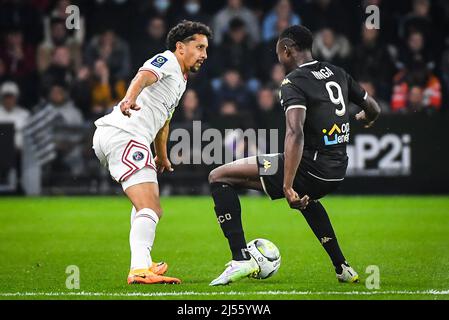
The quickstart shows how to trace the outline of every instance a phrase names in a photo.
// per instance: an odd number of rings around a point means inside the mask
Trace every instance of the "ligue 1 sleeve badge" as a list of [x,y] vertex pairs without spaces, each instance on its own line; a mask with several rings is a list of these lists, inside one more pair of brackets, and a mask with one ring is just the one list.
[[142,161],[140,160],[144,159],[144,154],[142,152],[138,151],[134,152],[132,156],[133,158],[133,160],[138,161]]
[[152,63],[152,65],[157,67],[159,68],[163,67],[161,66],[166,63],[168,59],[165,57],[160,55],[156,57],[152,60],[151,65]]

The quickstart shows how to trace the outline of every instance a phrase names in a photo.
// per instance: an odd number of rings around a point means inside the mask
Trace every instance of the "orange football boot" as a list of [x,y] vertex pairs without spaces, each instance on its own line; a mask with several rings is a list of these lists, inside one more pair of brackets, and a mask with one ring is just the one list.
[[152,262],[152,266],[149,269],[149,271],[154,273],[154,274],[162,276],[163,275],[167,272],[168,266],[168,264],[164,262],[158,262],[160,263]]
[[127,280],[128,284],[180,284],[182,281],[176,278],[158,275],[148,270],[144,269],[137,269],[135,270],[131,270],[128,276]]

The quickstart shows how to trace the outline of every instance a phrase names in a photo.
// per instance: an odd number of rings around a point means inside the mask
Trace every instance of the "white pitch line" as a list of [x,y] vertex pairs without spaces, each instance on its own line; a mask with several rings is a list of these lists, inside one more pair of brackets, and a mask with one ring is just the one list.
[[303,291],[261,291],[239,292],[235,291],[221,292],[196,292],[192,291],[170,292],[129,292],[119,293],[97,292],[86,292],[82,291],[78,292],[12,292],[0,293],[0,297],[27,297],[40,296],[53,297],[57,296],[106,297],[152,297],[203,296],[237,296],[260,295],[272,296],[277,295],[295,295],[299,296],[312,295],[327,295],[331,296],[336,295],[359,295],[363,296],[378,295],[449,295],[449,290],[435,290],[413,291],[387,291],[373,290],[371,291],[331,291],[325,292]]

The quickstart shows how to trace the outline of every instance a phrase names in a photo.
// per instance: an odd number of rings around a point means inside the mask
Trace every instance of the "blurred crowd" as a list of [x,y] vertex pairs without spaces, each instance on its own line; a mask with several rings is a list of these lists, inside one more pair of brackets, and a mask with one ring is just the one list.
[[[50,0],[0,0],[0,122],[14,122],[17,131],[16,144],[20,149],[21,141],[20,132],[30,115],[45,107],[50,107],[59,112],[63,123],[70,125],[87,125],[110,110],[125,94],[127,85],[141,65],[155,54],[165,49],[165,38],[169,29],[182,19],[201,21],[211,26],[215,36],[210,46],[208,60],[200,72],[189,76],[188,88],[172,122],[187,123],[193,120],[202,120],[215,127],[240,128],[275,128],[283,125],[283,114],[277,99],[277,88],[285,76],[285,70],[277,61],[275,45],[279,32],[293,24],[306,25],[315,35],[313,52],[316,59],[327,61],[345,68],[381,105],[384,113],[439,112],[449,106],[449,1],[413,0],[384,1],[376,0],[345,1],[341,0],[213,0],[94,0],[90,1]],[[365,7],[376,4],[380,9],[380,29],[367,29]],[[76,4],[80,10],[79,28],[66,28],[68,14],[65,8]]]

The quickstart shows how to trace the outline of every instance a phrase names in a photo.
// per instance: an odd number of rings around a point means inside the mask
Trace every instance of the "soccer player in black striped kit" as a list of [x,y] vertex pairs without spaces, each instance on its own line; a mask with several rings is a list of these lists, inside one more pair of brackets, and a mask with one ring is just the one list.
[[370,128],[381,112],[379,106],[343,69],[328,63],[314,60],[311,52],[313,37],[310,31],[302,26],[291,26],[280,34],[276,47],[276,52],[280,61],[289,73],[283,81],[280,88],[280,102],[285,111],[286,129],[284,153],[261,155],[238,160],[215,169],[208,175],[218,220],[232,252],[232,259],[222,274],[209,285],[224,285],[238,280],[257,272],[258,266],[255,260],[248,254],[241,219],[241,209],[237,189],[252,189],[265,191],[272,200],[285,198],[291,208],[300,210],[304,217],[330,258],[335,269],[337,279],[341,282],[358,282],[358,275],[346,260],[341,250],[327,213],[319,199],[336,190],[344,178],[348,161],[346,146],[349,140],[350,130],[348,107],[351,102],[363,109],[354,117]]

